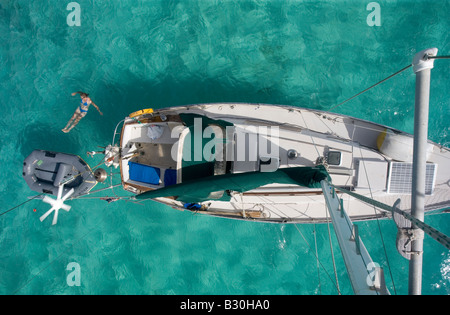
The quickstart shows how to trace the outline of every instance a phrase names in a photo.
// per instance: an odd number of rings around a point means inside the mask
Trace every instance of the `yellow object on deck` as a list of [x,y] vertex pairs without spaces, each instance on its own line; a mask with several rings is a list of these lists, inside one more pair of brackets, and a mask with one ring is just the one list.
[[146,114],[150,114],[153,113],[153,109],[151,108],[147,108],[149,109],[143,109],[132,113],[128,116],[131,118],[142,115]]
[[377,146],[380,151],[381,149],[381,148],[386,137],[387,131],[387,129],[384,129],[384,131],[380,133],[378,137],[377,138]]

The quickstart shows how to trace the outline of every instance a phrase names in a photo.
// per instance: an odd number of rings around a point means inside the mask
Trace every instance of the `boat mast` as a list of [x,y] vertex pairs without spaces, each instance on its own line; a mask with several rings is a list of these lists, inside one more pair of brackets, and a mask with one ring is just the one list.
[[[411,215],[420,221],[424,221],[425,189],[426,165],[426,157],[428,133],[428,122],[431,68],[433,68],[434,59],[428,57],[437,55],[437,48],[431,48],[419,52],[414,56],[413,63],[413,69],[416,75],[414,126],[413,168],[412,181],[412,194],[411,201],[412,209]],[[414,236],[411,245],[411,258],[409,264],[409,285],[408,287],[410,295],[420,295],[422,284],[423,245],[424,233],[414,223],[412,226]]]

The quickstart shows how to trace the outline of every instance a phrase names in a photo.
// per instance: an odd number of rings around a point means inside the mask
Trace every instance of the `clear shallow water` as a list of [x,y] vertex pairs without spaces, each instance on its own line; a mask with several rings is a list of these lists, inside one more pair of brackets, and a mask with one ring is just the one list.
[[[86,152],[109,143],[116,123],[132,111],[149,107],[154,108],[203,102],[236,101],[292,105],[325,110],[409,64],[417,50],[438,46],[441,55],[449,54],[449,1],[378,1],[381,7],[381,27],[368,27],[366,1],[90,1],[80,0],[81,27],[69,27],[66,22],[68,1],[33,2],[0,0],[0,106],[2,114],[0,125],[1,209],[6,210],[34,195],[21,178],[22,160],[35,148],[79,154],[94,166],[99,160],[86,157]],[[41,224],[39,217],[48,206],[36,200],[0,217],[0,294],[336,294],[333,270],[326,224],[316,226],[319,259],[327,271],[320,270],[319,278],[314,253],[314,225],[298,226],[307,243],[294,226],[239,222],[179,212],[155,203],[143,206],[122,202],[109,204],[96,200],[75,200],[69,213],[60,213],[58,225],[51,227],[49,218]],[[407,71],[335,110],[342,113],[384,124],[409,132],[413,131],[414,73]],[[449,141],[450,102],[448,92],[450,63],[438,59],[432,72],[429,138],[441,144]],[[450,253],[427,236],[424,264],[423,294],[450,294]],[[397,254],[395,247],[396,228],[394,222],[384,221],[380,224],[397,294],[407,294],[408,263]],[[93,109],[69,135],[61,132],[79,102],[69,94],[78,90],[87,91],[105,114],[101,116]],[[361,223],[362,237],[374,260],[387,268],[386,259],[376,222]],[[334,236],[333,243],[341,292],[353,293]],[[81,267],[81,286],[68,286],[66,265],[76,261]],[[450,235],[449,216],[428,216],[426,222]],[[386,268],[388,286],[394,292],[390,274]]]

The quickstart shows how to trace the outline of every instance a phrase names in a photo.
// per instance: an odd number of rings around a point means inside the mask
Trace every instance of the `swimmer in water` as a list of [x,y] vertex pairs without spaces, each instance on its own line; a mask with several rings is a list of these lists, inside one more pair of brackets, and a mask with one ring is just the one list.
[[81,103],[80,104],[75,111],[75,112],[69,121],[64,129],[61,130],[66,133],[67,133],[77,125],[78,123],[87,113],[90,105],[92,105],[97,109],[101,116],[102,115],[103,115],[99,108],[90,98],[88,94],[80,91],[70,94],[73,96],[77,95],[75,94],[80,94],[81,99]]

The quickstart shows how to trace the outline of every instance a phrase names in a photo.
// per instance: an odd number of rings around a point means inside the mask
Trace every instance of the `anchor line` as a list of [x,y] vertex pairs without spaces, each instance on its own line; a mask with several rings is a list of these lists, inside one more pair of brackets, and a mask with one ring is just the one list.
[[39,194],[20,204],[11,208],[0,214],[0,216],[1,216],[17,208],[18,208],[23,205],[31,201],[44,194],[45,193],[40,193],[42,194]]

